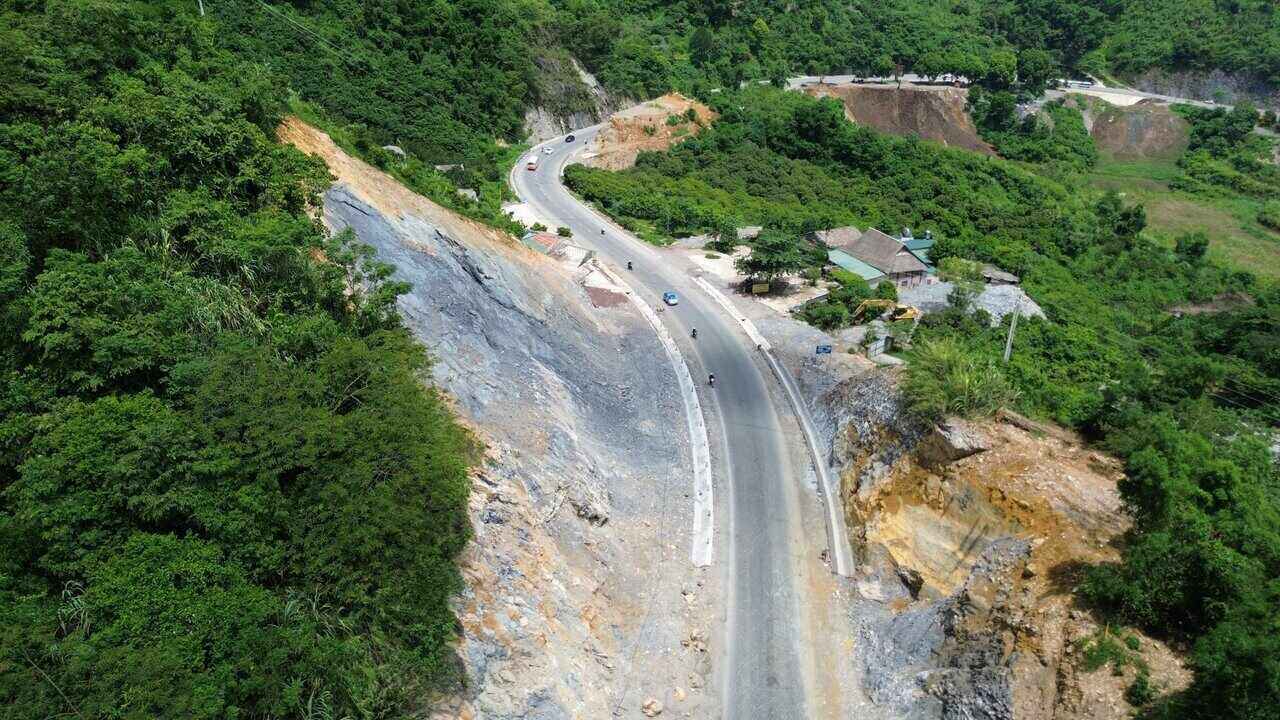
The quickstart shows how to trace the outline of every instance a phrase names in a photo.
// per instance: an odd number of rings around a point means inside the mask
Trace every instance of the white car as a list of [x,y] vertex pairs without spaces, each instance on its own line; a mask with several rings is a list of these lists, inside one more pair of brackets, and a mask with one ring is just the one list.
[[675,292],[668,291],[663,293],[663,300],[666,304],[670,306],[677,306],[679,301],[678,296]]
[[544,148],[542,152],[547,155],[552,155],[554,151],[552,147],[549,146]]

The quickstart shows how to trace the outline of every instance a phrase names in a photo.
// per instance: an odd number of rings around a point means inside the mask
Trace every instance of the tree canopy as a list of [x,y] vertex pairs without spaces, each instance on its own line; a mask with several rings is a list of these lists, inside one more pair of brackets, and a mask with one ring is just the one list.
[[9,718],[301,716],[321,706],[351,716],[404,716],[455,673],[448,644],[457,628],[448,600],[462,585],[453,559],[470,536],[466,508],[472,441],[426,381],[427,356],[400,324],[394,298],[406,289],[347,236],[328,237],[310,214],[329,178],[322,164],[274,141],[287,93],[282,76],[226,50],[216,29],[184,7],[138,0],[50,0],[0,5],[0,66],[11,69],[0,97],[0,430],[0,702]]

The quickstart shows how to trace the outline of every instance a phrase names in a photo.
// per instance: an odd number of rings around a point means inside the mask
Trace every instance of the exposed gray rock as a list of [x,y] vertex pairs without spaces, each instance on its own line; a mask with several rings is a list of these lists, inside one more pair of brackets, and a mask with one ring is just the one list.
[[[1007,315],[1013,312],[1021,304],[1023,318],[1034,317],[1044,318],[1043,310],[1017,285],[986,285],[973,302],[973,307],[987,312],[991,317],[992,326],[997,325]],[[902,303],[917,307],[924,313],[941,312],[950,306],[948,298],[954,285],[948,281],[907,288],[899,290],[899,298]]]
[[969,423],[959,418],[950,418],[936,425],[921,441],[916,449],[916,457],[921,466],[935,471],[950,463],[990,449],[991,445],[990,438]]
[[1172,72],[1166,70],[1152,69],[1132,78],[1133,86],[1145,92],[1170,96],[1233,104],[1245,100],[1271,108],[1280,107],[1280,89],[1270,84],[1262,77],[1230,73],[1219,70],[1189,70]]
[[[475,537],[461,562],[467,584],[455,602],[464,631],[457,648],[468,682],[442,711],[448,716],[497,720],[546,720],[606,716],[618,673],[657,675],[652,669],[606,665],[598,658],[618,655],[618,643],[636,633],[636,618],[610,614],[609,595],[629,595],[656,582],[639,556],[638,544],[598,528],[658,517],[654,478],[676,478],[689,460],[683,424],[653,420],[680,416],[683,411],[669,364],[637,365],[629,359],[663,353],[647,323],[625,310],[592,309],[583,290],[551,260],[497,240],[478,242],[491,232],[480,228],[465,242],[413,212],[385,214],[347,186],[337,185],[325,194],[325,222],[335,230],[349,228],[414,289],[398,300],[404,324],[431,352],[433,380],[454,399],[463,415],[484,433],[492,459],[479,475],[470,500]],[[677,646],[682,624],[676,621],[644,632],[636,658],[647,658],[655,648]],[[668,512],[675,524],[689,510],[673,487]],[[664,569],[674,578],[688,564],[678,552]],[[671,543],[683,543],[678,524],[668,530]]]
[[852,480],[852,487],[844,488],[845,496],[853,495],[864,500],[873,496],[878,482],[884,479],[895,464],[909,453],[928,430],[904,411],[894,374],[876,370],[837,384],[821,395],[813,405],[814,420],[820,434],[829,439],[831,465],[840,470],[845,482]]
[[[635,104],[632,100],[609,93],[599,83],[576,59],[570,58],[570,68],[561,67],[559,61],[542,60],[538,62],[542,76],[539,78],[540,104],[526,111],[524,127],[529,141],[536,143],[601,122],[612,113]],[[578,108],[574,111],[556,113],[549,108],[558,106]]]
[[866,645],[861,656],[872,700],[905,718],[927,718],[939,720],[1013,720],[1012,667],[1018,657],[1008,641],[1008,627],[1016,622],[1017,604],[1011,596],[1015,585],[1010,579],[1019,577],[1030,553],[1029,542],[1009,538],[993,542],[973,567],[965,584],[953,595],[938,602],[913,607],[899,614],[865,612],[863,626]]
[[400,147],[396,145],[383,145],[382,149],[402,159],[408,156],[406,152]]

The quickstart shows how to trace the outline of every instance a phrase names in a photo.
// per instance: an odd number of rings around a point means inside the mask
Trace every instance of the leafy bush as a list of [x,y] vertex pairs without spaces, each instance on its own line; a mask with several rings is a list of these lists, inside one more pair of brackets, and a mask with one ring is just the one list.
[[993,361],[982,357],[952,339],[934,339],[920,343],[912,353],[904,375],[902,387],[908,409],[923,420],[936,421],[947,415],[974,416],[988,415],[1016,400],[1017,395]]
[[1134,707],[1142,707],[1152,702],[1155,698],[1156,692],[1150,681],[1149,671],[1140,670],[1125,692],[1125,700]]
[[803,319],[813,325],[825,330],[832,330],[847,326],[850,320],[850,311],[844,303],[827,301],[813,304],[806,308],[802,314]]
[[969,107],[982,138],[991,144],[1003,158],[1040,164],[1051,164],[1075,171],[1085,171],[1097,163],[1098,155],[1094,141],[1085,125],[1081,111],[1059,100],[1045,104],[1037,114],[1029,115],[1020,122],[1016,115],[1016,100],[1011,92],[984,93],[980,87],[970,91]]
[[1280,200],[1273,200],[1266,203],[1259,211],[1257,218],[1259,223],[1273,230],[1280,231]]

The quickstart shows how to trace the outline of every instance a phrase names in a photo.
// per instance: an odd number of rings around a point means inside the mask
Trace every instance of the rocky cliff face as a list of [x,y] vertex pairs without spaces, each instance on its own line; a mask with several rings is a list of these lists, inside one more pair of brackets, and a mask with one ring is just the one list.
[[662,351],[647,324],[625,304],[592,301],[579,266],[530,251],[510,237],[453,214],[408,191],[377,170],[341,152],[324,134],[293,120],[280,129],[282,138],[323,158],[338,181],[325,196],[323,220],[333,231],[350,230],[414,288],[399,301],[404,322],[431,352],[433,380],[455,399],[459,411],[488,446],[487,462],[476,472],[470,508],[475,537],[461,561],[467,588],[455,603],[463,630],[457,649],[466,684],[437,703],[436,717],[496,720],[611,717],[617,708],[636,710],[650,697],[698,716],[715,713],[716,694],[705,689],[711,673],[706,644],[689,639],[708,636],[716,579],[702,575],[688,560],[690,506],[683,468],[690,462],[681,423],[664,420],[683,416],[671,368],[663,362],[639,363],[634,358],[662,358]]
[[543,57],[534,62],[538,68],[538,101],[525,114],[525,128],[530,142],[536,143],[601,122],[611,114],[635,103],[630,99],[610,93],[573,57]]
[[[857,630],[853,658],[871,701],[889,717],[917,720],[1047,720],[1051,718],[1122,717],[1131,710],[1122,695],[1135,671],[1086,668],[1080,648],[1101,630],[1089,614],[1073,605],[1071,591],[1085,565],[1117,559],[1114,542],[1129,526],[1114,485],[1120,475],[1118,462],[1089,450],[1067,433],[1039,434],[1001,421],[953,422],[941,428],[926,427],[904,414],[892,371],[875,370],[841,378],[811,374],[805,385],[834,464],[841,469],[845,507],[861,563],[850,613]],[[1167,689],[1185,687],[1188,677],[1177,657],[1159,642],[1142,638],[1142,661]]]
[[1219,70],[1191,70],[1175,72],[1153,69],[1128,79],[1134,88],[1147,92],[1171,96],[1232,104],[1242,101],[1248,101],[1267,107],[1274,108],[1280,106],[1280,89],[1270,84],[1263,78],[1230,73]]

